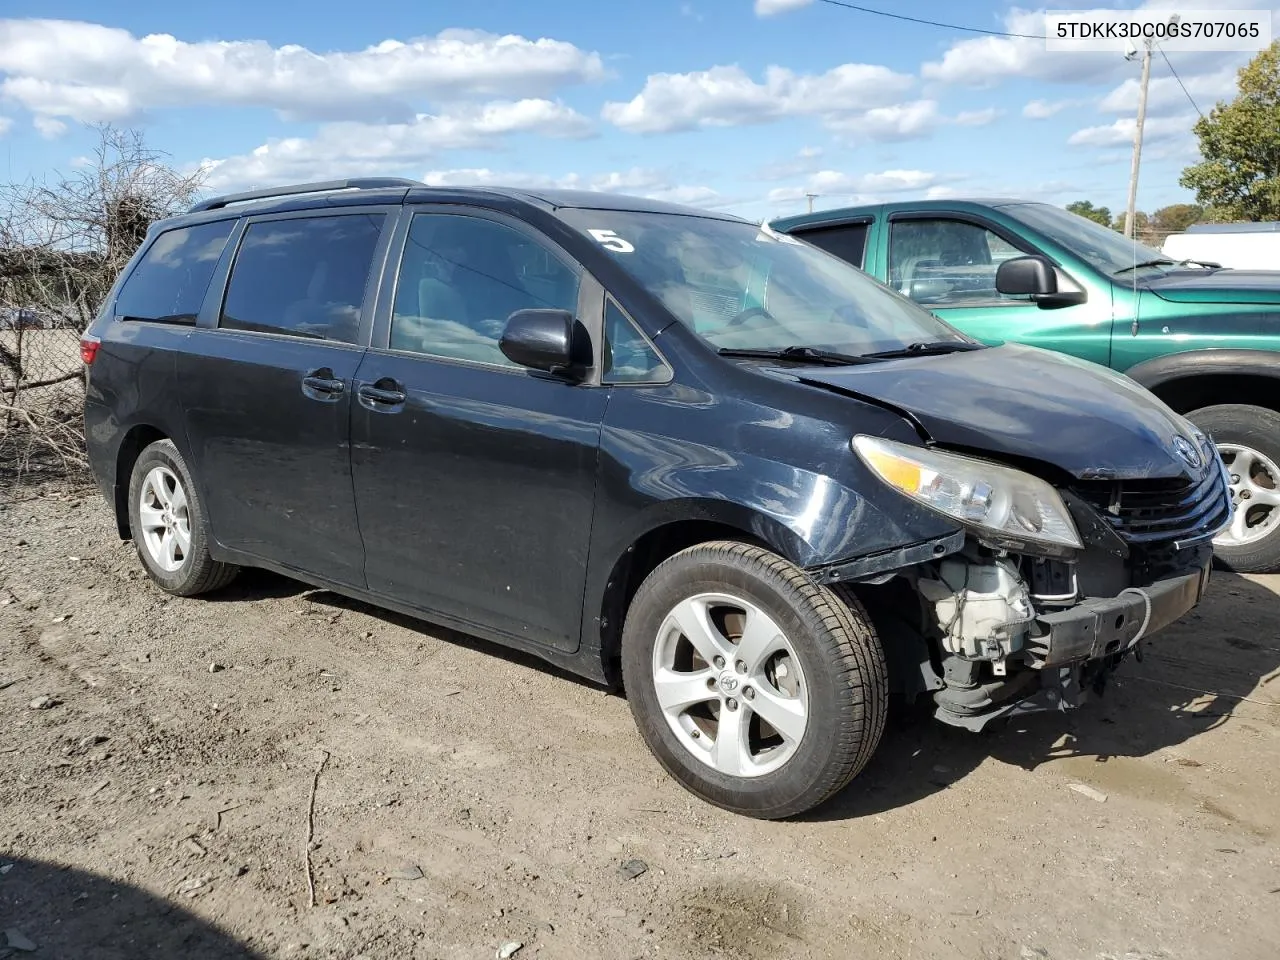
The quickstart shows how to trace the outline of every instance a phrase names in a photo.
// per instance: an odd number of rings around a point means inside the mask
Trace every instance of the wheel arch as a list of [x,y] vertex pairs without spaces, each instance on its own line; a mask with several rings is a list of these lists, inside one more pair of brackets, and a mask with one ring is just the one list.
[[631,532],[624,546],[610,552],[607,577],[595,600],[588,599],[587,625],[597,631],[602,668],[607,683],[619,683],[622,627],[633,597],[644,579],[662,562],[684,549],[708,541],[729,540],[764,548],[798,564],[802,562],[804,551],[799,538],[775,519],[744,506],[726,501],[669,501],[639,529]]
[[131,476],[135,465],[142,452],[154,442],[173,439],[168,433],[151,423],[138,423],[128,428],[117,449],[114,479],[114,501],[113,506],[119,538],[124,542],[133,538],[130,527],[128,497]]
[[1255,405],[1280,413],[1280,351],[1209,349],[1186,351],[1164,355],[1138,364],[1125,371],[1126,375],[1151,391],[1174,410],[1184,414],[1203,407],[1224,403]]

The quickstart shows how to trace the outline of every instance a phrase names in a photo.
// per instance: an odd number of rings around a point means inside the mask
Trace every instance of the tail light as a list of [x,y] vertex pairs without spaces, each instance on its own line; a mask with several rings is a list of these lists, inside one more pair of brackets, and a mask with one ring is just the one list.
[[85,365],[91,365],[94,361],[100,346],[100,339],[94,336],[86,335],[80,339],[80,355],[82,360]]

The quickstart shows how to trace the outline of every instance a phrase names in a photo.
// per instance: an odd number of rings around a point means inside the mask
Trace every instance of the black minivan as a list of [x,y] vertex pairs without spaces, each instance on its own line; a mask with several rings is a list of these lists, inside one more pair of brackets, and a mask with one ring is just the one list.
[[123,539],[132,539],[149,576],[167,592],[188,597],[225,586],[239,567],[259,567],[521,649],[603,684],[623,684],[641,734],[662,765],[694,794],[733,811],[766,819],[794,815],[828,799],[864,767],[882,734],[890,694],[933,698],[939,720],[977,731],[1000,716],[1077,706],[1132,650],[1199,603],[1210,572],[1211,541],[1232,513],[1224,467],[1209,438],[1134,382],[1096,365],[1024,346],[982,346],[818,247],[733,216],[605,193],[431,188],[410,180],[367,179],[308,184],[211,199],[153,227],[81,342],[88,383],[85,414],[90,460]]

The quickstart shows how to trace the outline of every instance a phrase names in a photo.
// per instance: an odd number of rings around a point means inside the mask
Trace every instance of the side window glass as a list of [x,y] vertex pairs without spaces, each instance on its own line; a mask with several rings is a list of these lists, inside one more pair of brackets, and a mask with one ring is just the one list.
[[939,219],[898,221],[891,224],[889,251],[889,284],[901,293],[922,304],[956,306],[1025,302],[1025,298],[1004,296],[997,292],[995,282],[996,271],[1003,260],[1020,255],[1020,251],[991,231],[979,225],[956,220]]
[[117,296],[115,312],[118,317],[194,325],[217,264],[236,221],[232,219],[174,229],[162,233],[152,242],[126,280]]
[[868,224],[850,224],[807,231],[797,235],[802,239],[809,242],[857,267],[862,268],[868,231]]
[[577,311],[579,280],[577,273],[558,259],[547,247],[520,231],[487,219],[453,214],[417,214],[412,221],[398,275],[389,344],[392,349],[511,367],[516,366],[502,354],[498,344],[510,314],[520,309],[541,308]]
[[611,299],[607,301],[604,319],[606,348],[603,381],[612,384],[661,382],[668,379],[671,371],[633,323]]
[[283,219],[249,224],[238,250],[220,320],[220,327],[354,343],[357,338],[361,311],[371,270],[373,256],[384,223],[383,213]]

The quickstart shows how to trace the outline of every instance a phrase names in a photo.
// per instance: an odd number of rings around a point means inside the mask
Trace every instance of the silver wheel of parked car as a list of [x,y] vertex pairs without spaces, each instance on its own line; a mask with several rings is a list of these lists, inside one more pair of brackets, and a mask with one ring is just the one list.
[[1214,540],[1215,546],[1241,546],[1259,541],[1274,532],[1280,524],[1280,468],[1271,458],[1259,451],[1237,443],[1219,443],[1218,449],[1230,474],[1231,490],[1235,511],[1230,528]]
[[193,596],[223,587],[233,579],[238,569],[233,565],[215,560],[209,551],[210,535],[199,491],[185,460],[171,440],[161,439],[141,450],[130,472],[128,500],[128,525],[140,559],[152,580],[169,593],[182,596]]
[[172,573],[180,569],[191,549],[191,530],[187,495],[176,474],[166,466],[156,466],[147,473],[139,494],[139,516],[143,543],[153,561],[165,572]]
[[1280,569],[1280,413],[1249,404],[1222,404],[1190,411],[1186,416],[1212,438],[1227,469],[1235,511],[1230,524],[1213,542],[1215,559],[1237,573],[1266,573]]
[[731,777],[755,777],[774,772],[792,758],[803,738],[808,722],[808,693],[799,659],[779,625],[750,600],[725,593],[702,593],[681,601],[666,616],[653,649],[653,682],[659,705],[676,740],[698,760]]
[[888,703],[886,663],[879,641],[856,596],[819,586],[804,570],[761,546],[714,540],[682,550],[660,563],[640,584],[627,611],[621,650],[624,685],[641,736],[667,771],[694,794],[735,812],[768,819],[793,816],[826,801],[852,780],[870,758],[882,734]]

